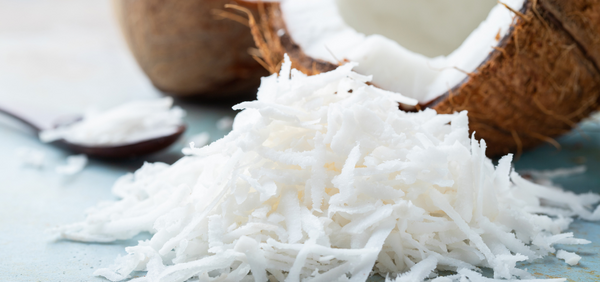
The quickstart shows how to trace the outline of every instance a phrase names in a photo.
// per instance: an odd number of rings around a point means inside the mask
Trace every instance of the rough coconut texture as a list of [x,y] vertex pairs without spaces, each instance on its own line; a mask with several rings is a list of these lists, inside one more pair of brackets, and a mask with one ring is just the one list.
[[[487,140],[493,155],[530,148],[553,137],[568,132],[579,121],[587,116],[598,107],[600,91],[600,73],[595,63],[567,30],[565,30],[559,20],[543,8],[544,1],[539,1],[534,11],[534,1],[529,1],[522,10],[523,16],[519,18],[512,33],[503,39],[496,52],[492,53],[490,59],[471,75],[470,79],[447,93],[431,106],[440,113],[468,110],[471,123],[471,130],[476,131],[481,138]],[[600,8],[600,3],[596,1],[596,6]]]
[[[436,100],[420,107],[431,107],[440,113],[450,113],[468,109],[472,132],[477,131],[477,138],[484,138],[488,143],[488,156],[497,156],[510,152],[520,152],[544,142],[556,144],[552,138],[569,131],[579,121],[597,109],[600,85],[600,74],[598,66],[600,55],[598,45],[600,30],[600,2],[581,0],[572,1],[532,0],[526,1],[520,12],[516,11],[516,19],[511,32],[501,39],[498,45],[485,61],[463,82],[444,93]],[[307,56],[287,32],[285,21],[277,3],[271,3],[268,7],[271,32],[278,32],[280,42],[272,46],[281,46],[282,50],[272,49],[273,54],[289,53],[294,66],[306,73],[313,74],[334,69],[337,65]]]
[[[374,272],[401,282],[433,281],[438,282],[497,281],[480,275],[478,267],[492,268],[496,279],[534,278],[529,273],[515,267],[518,261],[533,261],[556,251],[555,244],[586,244],[590,241],[574,238],[573,233],[563,233],[575,215],[591,220],[600,219],[600,209],[590,209],[600,201],[600,195],[590,193],[581,195],[529,182],[511,170],[511,155],[502,158],[496,167],[485,155],[486,144],[469,136],[467,113],[439,114],[430,109],[414,113],[397,110],[397,103],[414,104],[416,100],[366,85],[370,78],[351,72],[353,64],[346,64],[331,72],[308,76],[290,69],[291,63],[283,63],[281,74],[263,79],[256,101],[240,103],[235,109],[245,109],[235,118],[232,133],[206,147],[185,149],[186,156],[170,166],[162,163],[146,164],[139,170],[118,180],[113,189],[120,201],[101,204],[90,210],[85,221],[55,229],[64,238],[82,241],[108,242],[132,237],[143,231],[154,233],[152,238],[127,249],[127,255],[118,259],[113,267],[96,270],[96,274],[114,281],[127,279],[136,269],[149,272],[133,281],[203,281],[365,281]],[[435,269],[454,271],[454,275],[439,277]],[[560,252],[568,263],[575,263],[578,257]],[[566,281],[562,279],[544,279],[539,281]]]
[[260,82],[260,77],[268,74],[248,53],[248,48],[253,47],[254,44],[246,26],[231,20],[220,20],[215,17],[215,10],[222,10],[225,4],[232,2],[228,0],[183,0],[179,1],[159,0],[113,0],[115,9],[129,46],[140,66],[157,88],[169,94],[177,96],[196,96],[211,99],[224,98],[239,94],[255,91]]
[[574,0],[570,1],[550,0],[545,0],[539,3],[545,10],[560,22],[565,31],[575,40],[580,47],[594,63],[596,67],[600,66],[600,48],[597,47],[600,43],[600,16],[600,6],[597,1],[591,0]]

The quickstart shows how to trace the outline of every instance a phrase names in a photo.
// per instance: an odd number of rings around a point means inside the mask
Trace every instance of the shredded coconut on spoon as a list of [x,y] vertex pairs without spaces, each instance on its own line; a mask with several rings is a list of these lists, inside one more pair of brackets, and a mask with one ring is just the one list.
[[[116,281],[128,279],[133,271],[147,271],[147,275],[130,281],[185,281],[194,277],[200,281],[365,281],[373,272],[397,281],[493,281],[477,272],[479,267],[492,268],[495,279],[535,279],[528,272],[514,267],[518,261],[533,261],[556,251],[554,244],[586,244],[591,242],[574,238],[572,233],[564,233],[575,214],[585,219],[600,219],[600,211],[590,209],[600,201],[598,194],[580,195],[531,183],[511,170],[511,154],[502,158],[496,167],[485,155],[486,144],[469,136],[467,112],[439,116],[433,109],[410,113],[398,110],[398,103],[415,104],[415,100],[366,85],[370,78],[351,72],[355,64],[348,63],[331,72],[309,77],[291,68],[287,59],[280,74],[263,78],[256,101],[241,103],[233,108],[240,110],[228,135],[206,147],[185,149],[186,156],[172,165],[160,163],[146,164],[135,173],[124,176],[115,183],[113,191],[122,200],[112,203],[104,203],[89,211],[86,221],[54,229],[65,239],[93,242],[107,242],[130,238],[141,232],[153,232],[153,237],[127,249],[128,255],[118,258],[112,267],[97,270],[95,274]],[[573,264],[578,257],[560,252],[566,261]],[[454,275],[438,277],[437,270],[453,271]],[[540,281],[566,281],[562,279],[545,279]]]
[[45,130],[40,133],[40,139],[44,142],[50,142],[62,139],[74,144],[93,146],[130,144],[172,134],[176,132],[181,124],[185,113],[180,107],[172,107],[174,101],[169,97],[160,99],[135,101],[124,104],[104,112],[87,112],[80,121],[53,129]]

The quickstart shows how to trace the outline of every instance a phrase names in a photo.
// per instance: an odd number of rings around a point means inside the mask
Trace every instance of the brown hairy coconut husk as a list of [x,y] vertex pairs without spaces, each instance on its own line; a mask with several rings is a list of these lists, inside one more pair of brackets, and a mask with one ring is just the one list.
[[114,0],[113,2],[123,33],[132,52],[142,69],[158,89],[173,96],[193,96],[209,99],[220,99],[255,91],[260,83],[260,78],[268,73],[248,53],[248,48],[255,46],[252,37],[248,32],[248,27],[229,19],[224,19],[219,12],[230,0]]
[[[598,108],[600,91],[600,0],[524,0],[521,9],[515,9],[505,5],[515,17],[502,37],[500,30],[496,35],[497,43],[480,63],[470,72],[455,68],[467,74],[458,84],[450,85],[435,98],[421,103],[419,107],[430,107],[441,113],[450,113],[468,109],[471,131],[476,132],[476,137],[485,139],[488,145],[488,156],[497,156],[511,152],[517,153],[545,142],[559,146],[553,138],[569,131],[581,120]],[[262,57],[270,57],[271,61],[280,62],[284,53],[288,53],[294,67],[308,74],[316,74],[334,69],[348,59],[340,56],[334,60],[325,60],[309,56],[300,44],[293,39],[279,3],[267,3],[261,19],[262,25],[254,25],[255,30],[261,29],[262,33],[254,36]],[[277,71],[272,65],[271,72]]]

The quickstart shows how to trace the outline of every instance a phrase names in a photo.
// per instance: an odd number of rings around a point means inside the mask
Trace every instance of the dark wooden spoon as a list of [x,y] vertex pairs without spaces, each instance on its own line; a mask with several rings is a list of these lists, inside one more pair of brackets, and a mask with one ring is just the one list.
[[[69,142],[63,139],[51,142],[50,143],[66,149],[76,153],[85,154],[91,157],[101,159],[126,159],[138,157],[159,151],[166,148],[179,139],[186,129],[186,125],[183,124],[178,127],[177,131],[171,134],[133,143],[94,146],[78,144]],[[0,107],[0,113],[11,117],[29,126],[37,133],[43,130],[81,120],[81,116],[71,116],[66,120],[64,116],[57,115],[55,119],[48,119],[47,114],[44,116],[38,111],[31,109],[29,111],[23,110],[23,107],[18,107],[20,110],[4,108]]]

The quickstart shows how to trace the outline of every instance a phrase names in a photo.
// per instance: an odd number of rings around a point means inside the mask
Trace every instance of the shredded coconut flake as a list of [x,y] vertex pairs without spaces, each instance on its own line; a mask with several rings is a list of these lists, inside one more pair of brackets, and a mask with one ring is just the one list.
[[581,174],[587,170],[587,166],[581,165],[583,166],[578,166],[570,168],[562,168],[551,170],[528,170],[520,171],[520,174],[529,175],[535,180],[546,182],[550,181],[555,178],[562,177],[566,177]]
[[21,147],[16,150],[16,157],[20,160],[21,164],[32,167],[37,168],[41,168],[45,165],[46,154],[42,151],[32,148],[25,147]]
[[232,128],[233,122],[233,118],[227,116],[220,119],[216,122],[216,125],[217,129],[225,131],[225,130],[229,130]]
[[170,97],[160,99],[137,101],[124,104],[104,112],[88,111],[81,121],[56,128],[42,131],[39,136],[43,142],[50,142],[63,139],[71,143],[85,145],[115,145],[128,144],[168,135],[175,133],[182,123],[182,119],[185,113],[181,108],[172,107],[173,101]]
[[558,251],[556,254],[557,258],[564,260],[566,263],[572,266],[578,264],[581,258],[582,257],[574,253],[562,250],[558,250]]
[[59,166],[55,168],[56,173],[64,175],[73,175],[78,173],[83,170],[83,168],[87,165],[88,159],[86,155],[80,154],[82,155],[72,155],[67,157],[66,160],[66,164],[64,165]]
[[[85,221],[55,229],[64,239],[106,242],[128,238],[145,231],[153,233],[152,238],[127,249],[128,255],[119,259],[111,268],[97,270],[96,274],[114,281],[126,279],[132,271],[145,270],[147,275],[131,281],[184,281],[195,276],[202,281],[365,281],[372,272],[396,281],[494,281],[498,279],[532,279],[532,275],[515,267],[518,261],[533,261],[555,251],[554,244],[576,244],[589,243],[563,232],[571,222],[570,215],[592,215],[591,209],[600,199],[587,200],[572,193],[531,183],[510,170],[512,155],[504,156],[496,167],[485,155],[486,144],[469,136],[467,112],[441,116],[431,109],[413,113],[399,111],[397,102],[403,96],[375,90],[365,83],[370,78],[356,75],[349,63],[331,72],[309,77],[291,68],[287,59],[280,74],[263,78],[256,101],[242,103],[234,108],[243,110],[235,119],[232,131],[225,137],[205,147],[191,146],[182,159],[170,166],[162,163],[149,164],[117,181],[112,191],[123,200],[110,204],[103,204],[90,211]],[[495,278],[483,278],[477,271],[478,267],[492,268]],[[451,270],[455,275],[437,277],[436,269]],[[535,281],[566,281],[561,278]]]
[[203,132],[192,136],[187,139],[189,145],[191,143],[195,144],[191,147],[202,147],[208,144],[210,140],[210,134],[207,132]]

